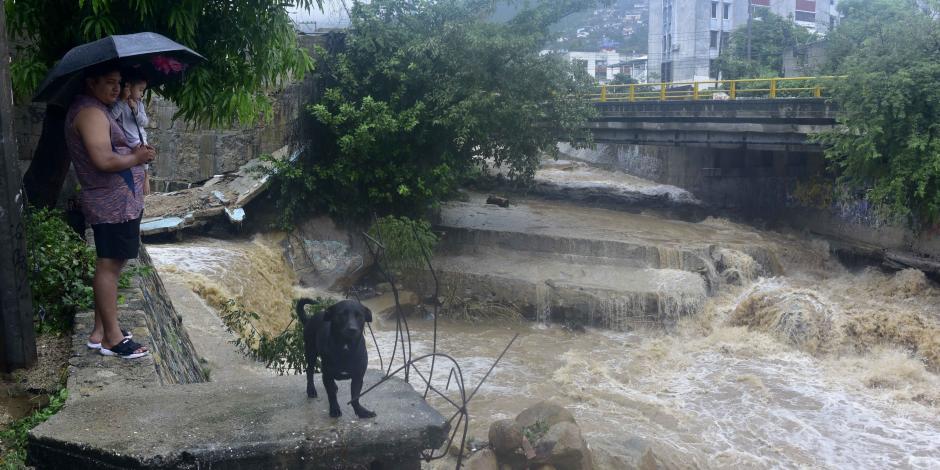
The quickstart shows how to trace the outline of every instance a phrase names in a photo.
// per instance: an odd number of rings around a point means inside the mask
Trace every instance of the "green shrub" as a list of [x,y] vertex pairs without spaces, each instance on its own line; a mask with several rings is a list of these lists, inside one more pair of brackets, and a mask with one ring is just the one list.
[[31,209],[25,216],[29,283],[32,293],[32,302],[39,331],[61,331],[70,328],[75,312],[93,307],[93,293],[91,285],[94,274],[95,252],[66,223],[58,211],[46,209]]
[[[234,343],[242,353],[251,358],[264,363],[266,367],[272,369],[280,375],[289,373],[300,374],[306,372],[307,366],[304,349],[303,326],[295,317],[283,332],[275,336],[258,330],[252,324],[261,317],[255,312],[248,311],[237,300],[231,299],[220,307],[220,316],[225,324],[236,336]],[[314,304],[310,305],[306,311],[308,316],[313,315],[334,304],[336,300],[317,297]],[[314,370],[319,370],[315,364]]]
[[586,145],[593,138],[585,123],[597,113],[586,96],[593,86],[593,79],[559,54],[541,54],[552,24],[571,13],[591,7],[596,1],[528,2],[509,22],[488,21],[497,4],[489,0],[439,1],[375,0],[351,3],[350,24],[342,44],[331,45],[333,52],[316,52],[318,79],[325,89],[315,104],[306,107],[316,120],[311,130],[313,145],[295,161],[272,166],[278,177],[279,209],[290,218],[315,210],[328,212],[334,217],[359,223],[369,220],[374,213],[419,216],[449,196],[473,167],[485,164],[502,168],[516,181],[531,181],[543,153],[557,157],[557,141]]
[[64,406],[68,395],[67,389],[63,388],[50,397],[48,405],[25,417],[14,422],[7,428],[0,432],[0,446],[2,446],[2,456],[0,456],[0,469],[20,469],[25,468],[27,436],[28,431],[47,420]]
[[422,220],[415,220],[405,217],[388,216],[377,219],[368,232],[371,237],[383,243],[385,248],[383,257],[384,267],[395,270],[424,268],[425,264],[424,253],[432,253],[438,239],[431,229],[430,223]]

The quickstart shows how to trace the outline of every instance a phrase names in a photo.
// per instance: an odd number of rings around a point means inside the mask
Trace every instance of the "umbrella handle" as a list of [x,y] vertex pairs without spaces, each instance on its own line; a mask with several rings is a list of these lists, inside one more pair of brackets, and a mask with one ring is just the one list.
[[[142,145],[145,145],[144,139],[142,133],[139,123],[137,119],[137,110],[135,109],[131,109],[132,116],[134,120],[135,126],[137,127],[139,140]],[[141,104],[139,100],[138,102],[138,106]]]

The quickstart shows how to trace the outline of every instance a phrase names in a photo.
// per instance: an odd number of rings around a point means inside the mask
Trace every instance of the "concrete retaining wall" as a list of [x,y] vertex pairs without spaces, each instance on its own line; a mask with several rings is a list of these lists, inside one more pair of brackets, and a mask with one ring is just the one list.
[[142,248],[139,261],[141,266],[150,266],[150,271],[139,276],[143,310],[147,313],[146,319],[156,353],[155,366],[162,383],[167,384],[184,384],[205,382],[204,376],[198,356],[180,317],[176,311],[166,290],[145,248]]
[[596,149],[576,150],[563,143],[560,147],[564,157],[585,161],[662,183],[678,186],[687,190],[717,211],[775,223],[782,223],[822,235],[858,249],[862,248],[878,258],[888,251],[902,251],[934,261],[940,260],[940,229],[917,234],[906,228],[885,223],[877,217],[871,207],[863,201],[842,201],[824,209],[804,207],[794,196],[796,185],[822,173],[826,163],[819,153],[729,150],[680,147],[598,144]]

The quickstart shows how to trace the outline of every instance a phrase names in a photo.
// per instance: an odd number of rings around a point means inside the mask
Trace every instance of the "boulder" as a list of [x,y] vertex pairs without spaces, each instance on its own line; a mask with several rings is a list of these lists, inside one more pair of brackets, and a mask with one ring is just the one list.
[[335,224],[329,217],[319,216],[307,220],[300,224],[285,242],[285,254],[295,272],[303,285],[323,289],[342,290],[356,284],[367,271],[373,260],[360,236]]
[[505,208],[509,207],[510,202],[507,198],[496,196],[489,196],[485,203],[499,206]]
[[523,444],[523,439],[522,428],[514,420],[508,419],[493,422],[490,427],[488,437],[490,443],[497,455],[502,456],[513,454],[519,451]]
[[559,470],[592,470],[592,463],[587,445],[581,434],[580,428],[575,424],[564,420],[553,425],[535,444],[536,454],[535,462],[551,464]]
[[471,455],[462,468],[469,470],[500,470],[500,465],[495,453],[490,449],[483,449]]
[[618,455],[611,455],[601,452],[591,455],[598,468],[612,468],[628,470],[661,470],[667,467],[656,454],[651,442],[640,437],[632,436],[627,439],[617,452]]
[[565,422],[577,424],[572,414],[562,406],[556,403],[548,401],[542,401],[528,408],[519,414],[515,420],[522,429],[538,426],[547,429],[561,422]]

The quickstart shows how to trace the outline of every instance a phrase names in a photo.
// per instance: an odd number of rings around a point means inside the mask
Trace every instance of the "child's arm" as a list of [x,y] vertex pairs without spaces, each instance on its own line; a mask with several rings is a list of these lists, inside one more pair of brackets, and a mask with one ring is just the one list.
[[140,127],[146,127],[149,123],[149,119],[146,113],[144,104],[142,99],[138,103],[137,117],[137,121]]

